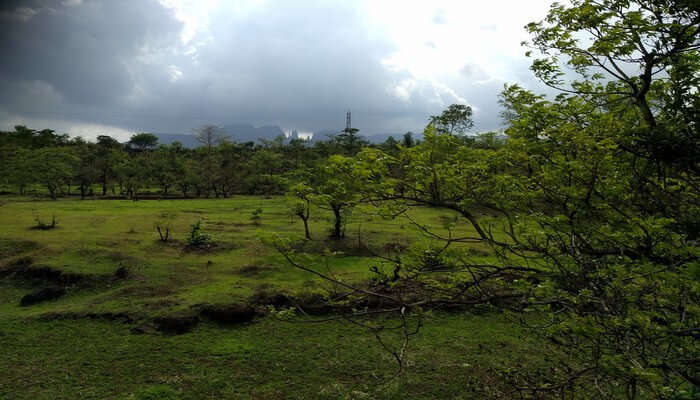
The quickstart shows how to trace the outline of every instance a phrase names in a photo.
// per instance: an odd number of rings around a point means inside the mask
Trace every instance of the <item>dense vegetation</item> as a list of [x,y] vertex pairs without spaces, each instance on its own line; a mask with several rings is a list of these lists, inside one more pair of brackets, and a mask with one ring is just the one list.
[[[700,396],[700,296],[698,246],[700,231],[700,147],[698,129],[700,102],[700,14],[695,1],[573,0],[569,6],[554,4],[544,22],[529,24],[534,74],[561,93],[552,99],[515,85],[506,86],[500,96],[508,140],[499,141],[494,134],[470,136],[471,108],[455,105],[431,119],[420,143],[408,136],[372,147],[352,128],[312,147],[300,140],[242,144],[225,142],[212,126],[200,129],[201,147],[191,151],[178,145],[158,146],[154,136],[140,133],[124,144],[102,135],[93,143],[23,127],[0,134],[3,183],[21,195],[40,184],[53,200],[77,188],[81,199],[121,196],[136,200],[145,196],[226,197],[236,194],[287,195],[273,211],[255,203],[226,223],[246,223],[257,229],[259,238],[250,238],[272,263],[293,268],[295,276],[314,278],[313,290],[273,300],[274,294],[240,291],[241,297],[267,298],[254,306],[267,306],[268,315],[292,321],[318,312],[367,332],[392,359],[399,376],[411,376],[411,343],[425,344],[423,333],[437,311],[476,312],[506,312],[547,356],[535,361],[502,360],[498,382],[482,381],[473,385],[482,397],[680,399]],[[186,264],[216,254],[217,239],[208,235],[200,220],[173,218],[163,204],[151,235],[166,245],[140,247],[141,258],[161,248],[174,253],[187,248]],[[197,305],[195,300],[177,304],[143,306],[170,312]],[[6,255],[8,267],[17,269],[27,251]],[[183,243],[169,244],[169,231],[189,232]],[[297,218],[304,228],[282,228],[281,217]],[[210,266],[226,265],[232,255],[220,252]],[[107,312],[124,311],[110,300],[97,304]],[[79,297],[74,306],[83,312],[95,299]],[[139,318],[152,317],[156,326],[169,326],[167,321],[146,311]],[[60,221],[35,225],[50,232],[63,225]],[[213,300],[194,289],[188,297]],[[452,374],[448,384],[467,389]],[[142,201],[120,209],[143,210]],[[107,202],[85,201],[97,210]],[[435,324],[434,329],[450,331],[449,325]],[[364,236],[362,225],[376,225]],[[215,293],[218,283],[202,286]],[[9,201],[3,208],[23,208]],[[348,267],[356,274],[338,274]],[[297,289],[293,278],[284,283]]]

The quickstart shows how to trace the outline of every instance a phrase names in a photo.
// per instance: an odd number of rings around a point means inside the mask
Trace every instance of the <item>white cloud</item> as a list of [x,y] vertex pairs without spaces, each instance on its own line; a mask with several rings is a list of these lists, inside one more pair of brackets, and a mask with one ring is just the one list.
[[183,76],[183,72],[176,66],[175,65],[172,65],[168,66],[167,71],[169,78],[170,82],[175,82],[179,80]]

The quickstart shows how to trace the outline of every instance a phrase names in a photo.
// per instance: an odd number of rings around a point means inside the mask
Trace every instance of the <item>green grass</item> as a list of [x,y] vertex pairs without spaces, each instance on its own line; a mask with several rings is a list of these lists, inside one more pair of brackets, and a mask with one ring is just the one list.
[[0,365],[4,372],[0,381],[0,398],[13,399],[114,399],[147,398],[148,393],[159,391],[170,394],[163,398],[193,399],[206,398],[255,398],[266,399],[289,398],[363,398],[362,394],[374,398],[474,398],[495,394],[502,389],[497,373],[503,365],[533,363],[523,356],[534,351],[534,344],[519,339],[516,330],[500,316],[441,315],[428,320],[428,326],[411,344],[406,372],[400,379],[392,380],[396,367],[389,355],[381,350],[373,337],[360,329],[342,322],[313,323],[287,322],[266,318],[247,325],[225,328],[205,323],[190,333],[175,336],[133,335],[124,324],[84,320],[54,321],[50,322],[1,320],[0,335],[4,344]]
[[[238,197],[234,199],[168,200],[144,200],[140,201],[112,200],[11,201],[0,207],[0,221],[5,228],[0,234],[0,246],[18,247],[20,241],[24,250],[16,254],[5,254],[6,260],[19,255],[32,257],[35,266],[47,266],[58,270],[104,278],[113,274],[119,266],[127,266],[132,272],[133,278],[96,293],[78,291],[50,306],[60,309],[64,302],[74,311],[123,311],[134,310],[134,303],[159,301],[164,307],[138,310],[148,313],[165,313],[199,303],[228,301],[247,298],[260,284],[278,286],[292,291],[307,286],[316,278],[289,266],[277,252],[260,241],[258,233],[272,233],[302,241],[303,229],[300,220],[290,217],[284,198]],[[336,275],[345,279],[360,279],[369,276],[368,267],[378,262],[361,251],[354,255],[359,229],[362,242],[380,252],[387,243],[398,242],[409,245],[430,240],[423,237],[405,220],[388,221],[372,213],[374,209],[357,209],[347,229],[347,239],[341,244],[326,241],[330,215],[314,210],[310,226],[315,240],[309,247],[317,254],[315,266],[325,268],[327,264]],[[183,246],[190,225],[200,219],[204,220],[204,229],[212,235],[217,246],[210,252],[186,251]],[[168,215],[172,216],[171,243],[160,243],[154,224]],[[439,231],[439,212],[423,208],[413,217],[423,223],[431,223]],[[36,218],[49,219],[55,214],[59,221],[57,228],[48,231],[32,230]],[[250,221],[251,212],[259,207],[263,209],[262,224],[256,225]],[[336,246],[344,250],[343,254],[322,257],[323,249]],[[122,294],[129,292],[140,292],[138,300]],[[458,234],[470,234],[466,224]],[[258,267],[256,273],[248,273],[251,267]]]
[[[309,323],[298,318],[290,322],[265,316],[245,325],[225,328],[206,322],[185,335],[132,334],[130,323],[80,318],[89,313],[126,313],[139,320],[186,311],[199,304],[244,301],[261,287],[292,292],[322,287],[325,283],[288,265],[279,254],[260,240],[258,235],[272,233],[303,242],[303,224],[290,216],[284,198],[245,197],[226,199],[159,200],[68,200],[48,201],[3,197],[0,204],[0,271],[22,257],[32,257],[32,268],[44,267],[84,276],[88,283],[71,286],[65,298],[20,308],[20,297],[41,286],[41,282],[6,277],[0,279],[0,339],[3,355],[0,359],[0,399],[114,398],[118,399],[187,398],[470,398],[496,396],[503,388],[497,374],[508,365],[535,365],[543,359],[535,343],[520,339],[520,328],[500,314],[437,314],[430,317],[421,333],[411,343],[408,367],[400,379],[389,380],[396,367],[389,354],[381,350],[373,335],[345,322]],[[338,243],[326,240],[331,215],[312,209],[311,230],[315,240],[301,247],[313,255],[315,266],[329,269],[347,281],[368,278],[368,267],[379,262],[357,248],[358,237],[377,252],[390,243],[429,245],[431,240],[418,232],[406,219],[384,220],[370,207],[355,210],[344,242]],[[190,225],[201,219],[218,246],[209,252],[187,251],[183,245]],[[443,213],[427,208],[414,211],[411,217],[445,235],[440,223]],[[171,215],[171,242],[160,243],[153,224]],[[51,230],[31,230],[36,218],[49,219],[56,214],[59,226]],[[121,281],[112,276],[121,265],[130,268],[129,278]],[[249,216],[256,208],[263,208],[261,225],[253,224]],[[460,224],[455,234],[470,235],[474,233],[468,225]],[[322,256],[326,247],[343,251]],[[484,252],[477,244],[472,250]]]

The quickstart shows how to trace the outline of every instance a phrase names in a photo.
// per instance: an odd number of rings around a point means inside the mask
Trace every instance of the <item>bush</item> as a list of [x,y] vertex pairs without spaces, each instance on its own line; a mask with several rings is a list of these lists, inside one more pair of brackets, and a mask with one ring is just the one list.
[[262,208],[258,208],[252,212],[251,219],[255,225],[260,225],[261,219],[261,215],[263,211]]
[[204,248],[209,247],[213,244],[211,236],[203,231],[202,225],[202,221],[198,220],[195,224],[191,225],[190,233],[186,240],[186,242],[189,247],[193,247]]
[[56,215],[52,215],[52,218],[50,223],[44,222],[39,216],[35,216],[35,220],[36,224],[32,229],[45,230],[49,230],[53,229],[57,226],[58,222]]
[[174,214],[168,213],[162,213],[161,218],[154,223],[155,228],[158,233],[161,242],[167,242],[169,238],[170,231],[172,226],[172,221],[175,217]]

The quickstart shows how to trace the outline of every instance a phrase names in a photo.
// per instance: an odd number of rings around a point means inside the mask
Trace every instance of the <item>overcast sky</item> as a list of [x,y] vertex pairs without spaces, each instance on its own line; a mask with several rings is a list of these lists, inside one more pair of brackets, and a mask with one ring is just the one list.
[[352,110],[353,123],[363,134],[421,131],[428,119],[452,103],[470,104],[475,110],[475,131],[501,128],[497,96],[505,82],[538,89],[519,42],[529,39],[522,26],[545,16],[550,0],[358,1],[101,0],[29,1],[3,1],[0,6],[0,128],[5,129],[21,123],[36,129],[50,128],[89,138],[108,133],[125,140],[131,132],[189,133],[202,124],[251,123],[255,125],[278,125],[285,130],[311,131],[343,128],[346,109]]

